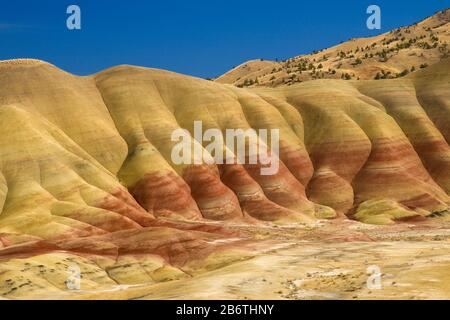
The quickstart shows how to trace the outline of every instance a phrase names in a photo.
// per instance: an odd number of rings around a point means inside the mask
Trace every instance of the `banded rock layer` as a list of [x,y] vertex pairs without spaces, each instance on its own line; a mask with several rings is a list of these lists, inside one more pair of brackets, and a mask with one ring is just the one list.
[[[371,200],[392,201],[412,212],[422,215],[447,208],[450,190],[448,105],[449,101],[449,60],[407,78],[387,81],[347,81],[319,80],[287,88],[245,90],[160,70],[128,66],[115,67],[90,77],[76,77],[44,62],[29,60],[1,63],[0,88],[2,142],[1,146],[2,226],[20,231],[24,223],[31,224],[34,236],[43,236],[40,231],[44,222],[53,224],[63,232],[74,232],[95,227],[109,231],[151,223],[157,217],[169,216],[187,219],[238,220],[284,220],[309,221],[318,217],[355,213],[361,203]],[[261,175],[261,164],[212,164],[204,160],[198,150],[209,155],[204,148],[209,142],[193,140],[192,164],[175,164],[171,157],[177,142],[172,140],[172,133],[177,129],[186,129],[194,137],[193,121],[201,121],[204,129],[278,129],[280,133],[279,170],[272,175]],[[32,223],[37,216],[41,224]]]
[[[182,268],[197,259],[238,247],[220,239],[234,236],[216,224],[193,224],[188,221],[233,221],[245,223],[290,222],[308,223],[321,218],[346,217],[364,222],[388,224],[407,219],[424,219],[431,214],[447,210],[450,202],[450,60],[445,60],[401,79],[372,81],[317,80],[287,87],[244,89],[160,70],[129,66],[118,66],[88,77],[74,76],[44,62],[31,59],[0,62],[0,224],[0,255],[11,266],[18,257],[61,251],[102,258],[103,270],[109,270],[108,276],[120,283],[138,282],[143,279],[129,279],[130,274],[117,272],[117,265],[130,260],[153,279],[161,279],[152,272],[161,268]],[[203,129],[278,129],[280,138],[279,169],[274,175],[261,175],[262,164],[210,164],[194,151],[191,164],[175,164],[170,157],[176,142],[170,138],[175,129],[185,129],[193,135],[193,121],[202,121]],[[206,153],[206,142],[194,141],[195,149]],[[148,263],[160,266],[149,271]],[[168,273],[184,274],[180,269]]]

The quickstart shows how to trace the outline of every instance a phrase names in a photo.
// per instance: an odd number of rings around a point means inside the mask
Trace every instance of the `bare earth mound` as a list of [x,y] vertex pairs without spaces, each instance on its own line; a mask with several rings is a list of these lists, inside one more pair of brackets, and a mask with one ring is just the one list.
[[[450,182],[450,59],[443,60],[400,79],[347,81],[327,79],[274,88],[240,88],[160,70],[129,66],[118,66],[88,77],[77,77],[36,59],[0,62],[0,295],[6,298],[54,297],[95,298],[181,298],[230,297],[249,298],[366,297],[371,294],[362,288],[365,270],[352,269],[349,264],[377,264],[394,278],[406,270],[442,277],[448,262],[446,253],[427,265],[428,254],[447,251]],[[202,121],[204,129],[280,129],[280,168],[275,175],[261,175],[261,164],[214,164],[194,161],[200,154],[193,152],[191,165],[173,163],[171,153],[175,144],[170,135],[177,129],[185,129],[193,136],[193,121]],[[394,297],[402,280],[420,286],[419,279],[404,273],[381,297]],[[280,293],[263,296],[248,291],[246,281],[253,282],[260,276],[261,286]],[[68,285],[68,272],[75,269],[81,272],[81,289],[73,290]],[[237,287],[232,294],[212,278]],[[286,264],[294,267],[281,276],[272,271],[285,269]],[[194,150],[207,152],[198,140]],[[296,281],[312,272],[311,281]],[[435,297],[449,297],[443,288]],[[315,257],[328,266],[317,268]],[[342,295],[350,287],[358,294]],[[417,297],[417,292],[405,291],[407,297]],[[333,253],[331,243],[336,243],[337,252]],[[178,288],[188,288],[183,294]],[[444,288],[449,284],[445,277]]]

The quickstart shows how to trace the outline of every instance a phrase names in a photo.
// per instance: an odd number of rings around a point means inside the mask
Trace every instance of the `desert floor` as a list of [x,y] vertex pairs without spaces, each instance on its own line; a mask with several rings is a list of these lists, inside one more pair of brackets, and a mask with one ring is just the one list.
[[[81,292],[71,295],[72,298],[80,299],[446,299],[450,297],[450,217],[442,216],[423,222],[397,224],[390,226],[372,226],[350,221],[321,222],[313,227],[292,226],[288,227],[276,226],[266,227],[232,226],[258,241],[258,247],[253,254],[213,270],[204,270],[188,278],[149,285],[121,286],[97,292]],[[369,288],[367,283],[373,283],[370,268],[378,268],[381,275],[381,285]]]

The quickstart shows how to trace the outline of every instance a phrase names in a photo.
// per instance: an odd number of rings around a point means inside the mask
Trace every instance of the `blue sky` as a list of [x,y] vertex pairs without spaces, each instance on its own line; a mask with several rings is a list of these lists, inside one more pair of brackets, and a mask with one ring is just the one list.
[[[321,1],[279,0],[275,1],[255,0],[215,0],[117,1],[113,0],[31,1],[12,1],[0,0],[0,59],[26,57],[43,59],[75,74],[87,75],[117,64],[131,64],[165,69],[201,77],[214,77],[247,60],[259,58],[272,59],[282,59],[330,46],[353,37],[370,36],[387,31],[399,26],[411,24],[442,9],[450,7],[450,0],[406,1],[379,0]],[[72,4],[80,5],[82,15],[82,30],[69,31],[66,27],[66,8]],[[366,9],[371,3],[381,6],[382,30],[369,30],[366,26]]]

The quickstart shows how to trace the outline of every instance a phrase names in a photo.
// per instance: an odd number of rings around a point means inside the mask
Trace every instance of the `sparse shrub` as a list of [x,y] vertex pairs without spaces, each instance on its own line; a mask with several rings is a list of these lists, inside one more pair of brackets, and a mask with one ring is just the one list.
[[357,65],[362,64],[362,60],[359,58],[358,58],[351,64],[353,65]]
[[397,77],[402,77],[408,74],[410,72],[406,69],[402,71],[403,72],[398,73],[396,77],[399,78]]

